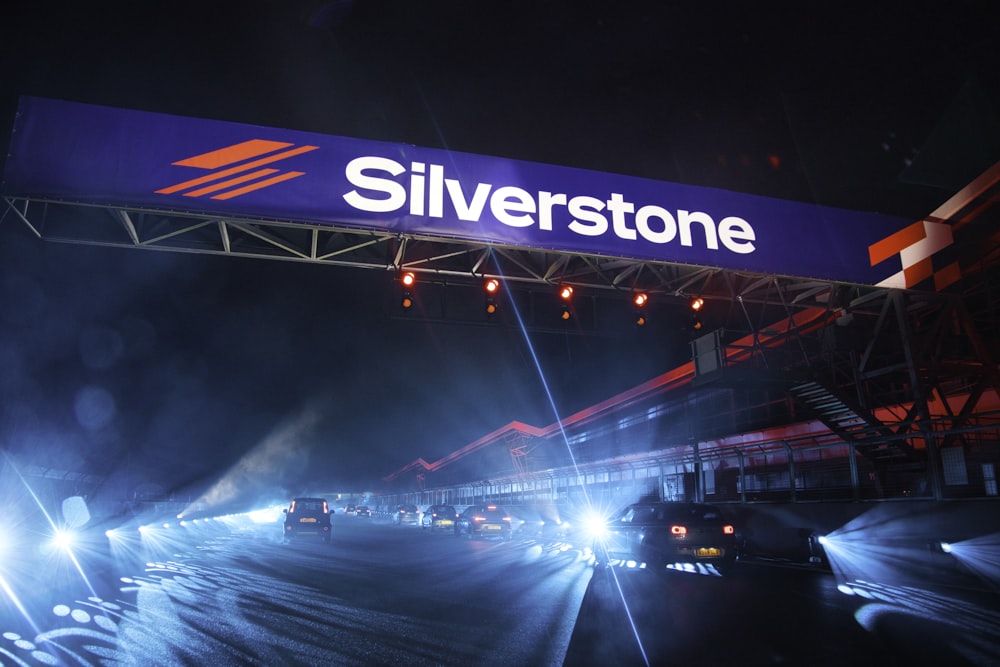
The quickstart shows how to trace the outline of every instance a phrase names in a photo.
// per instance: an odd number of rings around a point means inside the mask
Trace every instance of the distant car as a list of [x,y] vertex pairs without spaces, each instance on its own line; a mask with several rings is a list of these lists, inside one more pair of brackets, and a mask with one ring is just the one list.
[[470,540],[479,537],[497,537],[507,540],[512,539],[512,518],[506,510],[495,504],[471,505],[460,515],[455,524],[455,534],[467,536]]
[[371,517],[371,509],[366,506],[359,506],[356,508],[355,515],[358,517]]
[[535,539],[551,541],[561,541],[569,539],[578,515],[575,508],[560,507],[550,503],[505,506],[512,519],[512,527],[514,534],[526,539]]
[[292,499],[289,508],[284,510],[285,517],[284,522],[283,538],[287,540],[302,535],[311,535],[318,536],[325,542],[329,543],[331,539],[331,527],[330,510],[327,502],[324,498],[304,497]]
[[531,506],[522,505],[508,508],[508,512],[511,516],[512,531],[522,537],[527,538],[543,538],[546,525],[546,520],[536,508]]
[[420,519],[420,513],[417,507],[413,505],[398,505],[392,520],[396,524],[417,524]]
[[455,522],[458,518],[458,514],[454,506],[443,504],[437,504],[429,507],[424,511],[421,520],[421,528],[435,530],[437,529],[454,530]]
[[345,515],[355,515],[356,513],[356,506],[354,505],[349,505],[345,506],[344,511]]
[[660,568],[673,563],[710,563],[721,573],[728,571],[737,558],[737,539],[734,525],[728,521],[718,507],[704,504],[673,502],[649,502],[629,505],[605,524],[594,539],[593,551],[598,565],[606,565],[615,559],[636,561],[646,563],[647,567]]

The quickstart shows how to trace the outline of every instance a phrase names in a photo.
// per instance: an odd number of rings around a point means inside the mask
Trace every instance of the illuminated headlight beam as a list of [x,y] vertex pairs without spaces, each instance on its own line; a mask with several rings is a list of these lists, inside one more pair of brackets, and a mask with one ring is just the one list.
[[953,543],[941,543],[941,549],[956,559],[960,565],[995,588],[1000,588],[1000,533],[993,534]]

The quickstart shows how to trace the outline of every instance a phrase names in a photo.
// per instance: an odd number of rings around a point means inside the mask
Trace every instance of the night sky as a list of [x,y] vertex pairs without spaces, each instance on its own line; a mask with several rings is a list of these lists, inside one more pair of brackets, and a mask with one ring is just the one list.
[[[985,2],[840,4],[806,15],[804,4],[709,3],[680,7],[660,2],[284,2],[23,3],[0,10],[0,126],[9,129],[20,94],[417,145],[598,170],[897,215],[924,216],[999,157],[997,49]],[[59,244],[37,240],[9,214],[0,224],[0,444],[20,461],[107,476],[106,491],[123,494],[147,486],[180,493],[203,488],[235,466],[246,477],[289,491],[372,488],[378,479],[417,458],[434,460],[515,419],[543,426],[668,370],[689,357],[684,335],[637,336],[613,331],[584,336],[536,333],[528,340],[513,327],[478,327],[401,318],[389,307],[397,288],[386,273],[297,263]]]

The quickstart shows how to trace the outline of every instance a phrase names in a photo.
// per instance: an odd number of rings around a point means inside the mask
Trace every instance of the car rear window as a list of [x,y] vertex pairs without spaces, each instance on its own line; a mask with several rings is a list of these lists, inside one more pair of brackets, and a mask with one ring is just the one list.
[[295,501],[292,510],[294,512],[323,512],[323,503],[320,501]]

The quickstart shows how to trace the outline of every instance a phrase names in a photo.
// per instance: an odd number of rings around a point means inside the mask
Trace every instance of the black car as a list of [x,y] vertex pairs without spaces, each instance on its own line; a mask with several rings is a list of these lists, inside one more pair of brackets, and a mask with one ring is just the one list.
[[420,513],[417,507],[413,505],[398,505],[393,517],[393,522],[396,524],[417,524],[420,519]]
[[434,529],[454,530],[455,523],[458,518],[458,513],[453,505],[442,504],[429,506],[424,512],[421,519],[421,525],[422,529]]
[[285,540],[302,535],[311,535],[318,536],[325,542],[329,543],[331,539],[331,525],[330,510],[327,502],[324,498],[304,497],[292,499],[289,508],[284,510],[285,515],[283,536]]
[[485,505],[474,505],[467,508],[457,519],[454,530],[456,535],[463,535],[471,539],[479,537],[497,537],[507,540],[512,539],[512,518],[506,510],[496,504],[487,504]]
[[595,537],[593,549],[598,565],[606,565],[615,560],[632,561],[656,569],[675,563],[710,563],[721,573],[727,571],[737,559],[737,542],[734,525],[725,518],[719,508],[704,504],[673,502],[649,502],[629,505],[606,524],[600,534]]
[[360,517],[366,517],[370,518],[372,514],[370,508],[362,505],[363,506],[357,506],[355,513],[355,516]]

